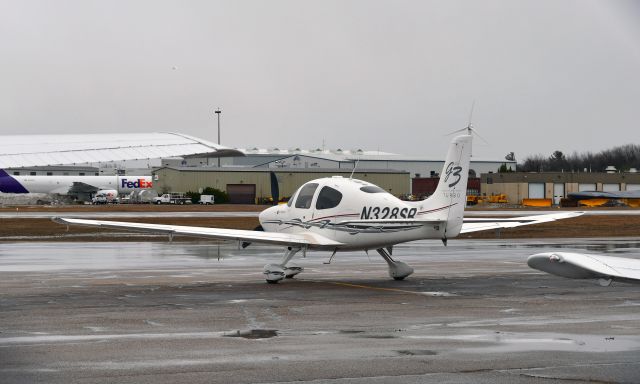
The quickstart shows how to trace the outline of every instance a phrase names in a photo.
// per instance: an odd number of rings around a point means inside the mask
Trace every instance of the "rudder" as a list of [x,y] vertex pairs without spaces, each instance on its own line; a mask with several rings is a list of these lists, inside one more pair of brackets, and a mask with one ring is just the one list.
[[454,138],[450,144],[444,165],[440,175],[440,179],[434,194],[422,202],[423,210],[434,212],[429,215],[429,219],[446,221],[447,223],[444,233],[444,238],[453,237],[458,235],[462,226],[464,209],[466,204],[466,196],[469,170],[472,144],[472,135],[461,135]]

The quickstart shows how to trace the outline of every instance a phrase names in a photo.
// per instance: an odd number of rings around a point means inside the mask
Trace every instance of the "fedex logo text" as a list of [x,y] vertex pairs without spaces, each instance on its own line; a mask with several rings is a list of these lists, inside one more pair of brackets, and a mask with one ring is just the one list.
[[152,181],[148,181],[144,179],[138,179],[134,181],[129,181],[128,179],[124,178],[122,179],[121,180],[121,188],[125,188],[146,189],[151,188],[153,187],[153,183]]

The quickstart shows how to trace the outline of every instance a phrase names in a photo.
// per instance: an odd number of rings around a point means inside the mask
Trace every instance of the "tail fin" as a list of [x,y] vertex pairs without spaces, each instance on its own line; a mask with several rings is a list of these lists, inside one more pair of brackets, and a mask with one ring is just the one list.
[[421,211],[425,212],[434,211],[429,215],[429,219],[446,221],[447,223],[444,232],[444,238],[453,237],[458,235],[462,226],[464,209],[466,204],[466,195],[472,144],[472,135],[461,135],[454,138],[451,142],[437,188],[433,195],[419,203],[422,207]]

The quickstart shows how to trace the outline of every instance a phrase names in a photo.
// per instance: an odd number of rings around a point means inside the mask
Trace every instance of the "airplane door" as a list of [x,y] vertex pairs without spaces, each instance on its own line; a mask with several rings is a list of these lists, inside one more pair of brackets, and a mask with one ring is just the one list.
[[559,205],[560,203],[561,199],[565,197],[565,187],[564,183],[554,183],[553,192],[553,204],[555,205]]

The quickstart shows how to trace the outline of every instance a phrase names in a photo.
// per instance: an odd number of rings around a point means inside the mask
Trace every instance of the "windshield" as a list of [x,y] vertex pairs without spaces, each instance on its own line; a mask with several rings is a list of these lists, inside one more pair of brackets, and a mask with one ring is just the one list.
[[298,191],[301,189],[299,187],[291,196],[287,202],[287,206],[290,207],[291,207]]

